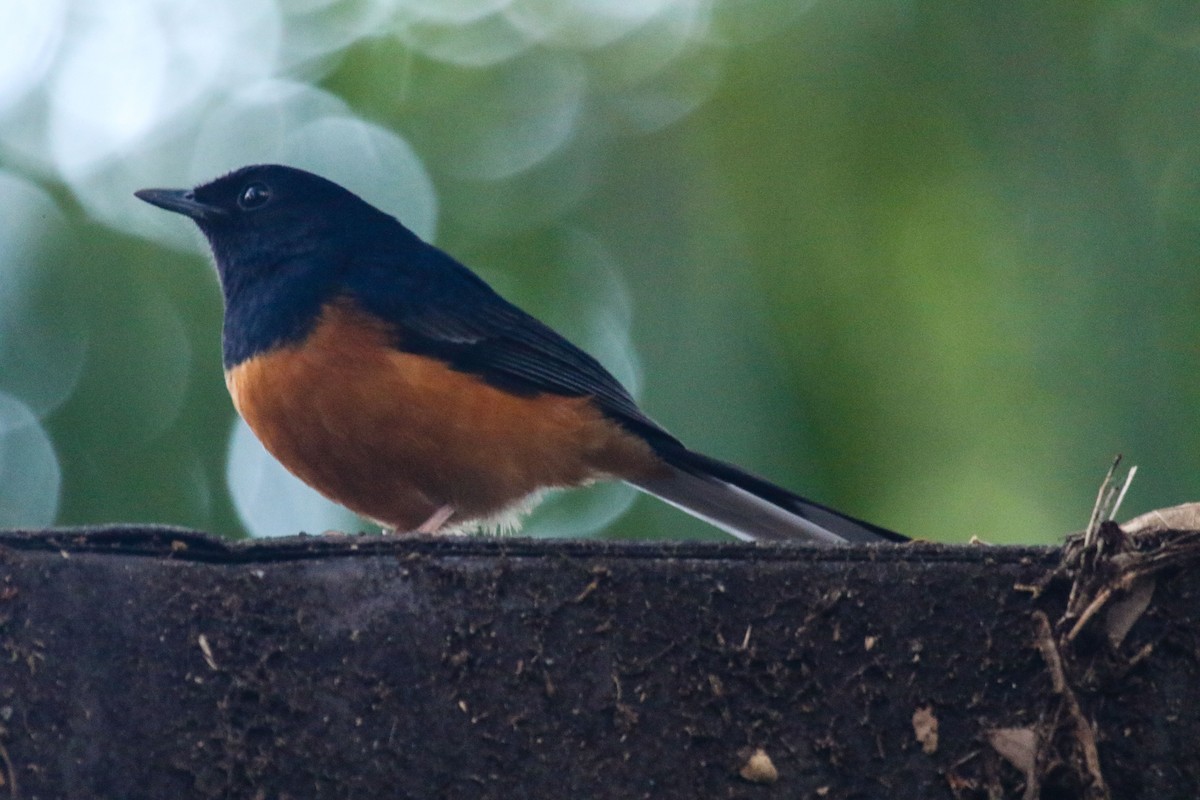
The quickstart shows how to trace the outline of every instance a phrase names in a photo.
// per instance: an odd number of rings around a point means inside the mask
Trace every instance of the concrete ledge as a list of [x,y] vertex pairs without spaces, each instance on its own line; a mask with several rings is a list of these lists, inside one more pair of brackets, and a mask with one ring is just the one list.
[[[1031,730],[1052,745],[1061,695],[1035,642],[1037,610],[1057,620],[1066,606],[1069,580],[1046,578],[1059,562],[1059,550],[918,545],[836,549],[732,544],[635,544],[464,538],[311,537],[233,544],[200,533],[164,528],[118,528],[0,533],[0,798],[571,798],[1020,797],[1030,780],[1013,754],[993,745],[996,729]],[[1161,575],[1152,601],[1114,652],[1085,636],[1077,641],[1068,666],[1092,669],[1074,690],[1096,732],[1108,791],[1120,799],[1200,796],[1200,579],[1194,569]],[[1042,762],[1038,780],[1044,797],[1093,796],[1075,764],[1064,755],[1060,767]],[[1123,654],[1144,653],[1120,675],[1096,667],[1120,662]],[[1043,762],[1066,750],[1043,745],[1036,755]]]

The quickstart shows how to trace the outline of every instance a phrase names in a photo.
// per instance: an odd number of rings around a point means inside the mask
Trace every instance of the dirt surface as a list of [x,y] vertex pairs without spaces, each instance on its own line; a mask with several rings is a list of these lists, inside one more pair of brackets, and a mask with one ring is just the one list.
[[1194,568],[1158,571],[1152,596],[1117,643],[1087,627],[1063,648],[1057,678],[1041,627],[1048,621],[1058,637],[1071,586],[1057,550],[919,545],[832,549],[750,545],[578,543],[513,539],[313,537],[234,545],[198,533],[158,527],[0,534],[0,799],[11,798],[623,798],[1064,798],[1101,796],[1076,747],[1080,724],[1093,732],[1106,793],[1121,798],[1200,797],[1200,581]]

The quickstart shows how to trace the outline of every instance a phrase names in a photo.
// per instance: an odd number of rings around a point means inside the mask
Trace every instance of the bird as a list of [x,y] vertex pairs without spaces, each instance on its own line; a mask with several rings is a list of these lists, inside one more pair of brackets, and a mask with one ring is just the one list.
[[745,541],[794,541],[831,545],[908,541],[902,535],[806,499],[741,468],[690,449],[642,411],[629,393],[597,360],[499,294],[474,272],[350,190],[313,173],[285,165],[249,165],[191,189],[142,189],[136,198],[193,220],[211,248],[223,295],[223,362],[226,385],[238,412],[270,453],[297,477],[330,499],[394,532],[461,532],[514,522],[547,490],[580,486],[601,480],[621,480]]

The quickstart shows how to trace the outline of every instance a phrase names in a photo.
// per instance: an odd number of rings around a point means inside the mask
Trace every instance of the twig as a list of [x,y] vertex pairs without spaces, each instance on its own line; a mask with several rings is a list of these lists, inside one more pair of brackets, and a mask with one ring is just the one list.
[[1108,515],[1108,520],[1112,521],[1115,517],[1137,472],[1137,466],[1135,465],[1129,469],[1124,482],[1116,499]]
[[1101,578],[1099,567],[1104,557],[1107,542],[1098,536],[1102,523],[1111,521],[1119,509],[1137,471],[1137,466],[1131,467],[1118,488],[1114,481],[1114,477],[1123,457],[1118,453],[1110,466],[1100,486],[1080,547],[1074,551],[1071,559],[1076,566],[1076,571],[1068,599],[1066,619],[1076,618],[1085,602],[1094,614],[1099,608],[1092,608],[1093,603],[1084,596],[1097,578]]
[[1143,577],[1144,572],[1133,569],[1129,569],[1101,589],[1078,617],[1064,640],[1068,643],[1072,643],[1095,614],[1099,612],[1115,593],[1129,590],[1139,578]]
[[10,792],[9,792],[11,800],[16,800],[19,794],[16,774],[14,768],[13,763],[6,748],[1,742],[0,744],[0,760],[2,760],[9,782]]
[[1062,698],[1075,729],[1075,738],[1081,749],[1087,770],[1092,782],[1093,795],[1104,800],[1109,800],[1110,795],[1102,774],[1094,731],[1086,719],[1075,695],[1066,678],[1061,656],[1058,646],[1054,639],[1050,622],[1045,613],[1039,610],[1032,614],[1037,627],[1036,642],[1051,675],[1054,691]]
[[1099,592],[1079,616],[1065,638],[1067,643],[1073,643],[1084,627],[1112,596],[1117,587],[1113,585],[1109,585]]
[[1093,546],[1100,522],[1111,495],[1112,480],[1116,470],[1122,460],[1122,456],[1118,454],[1109,468],[1100,486],[1084,536],[1084,547],[1089,548]]

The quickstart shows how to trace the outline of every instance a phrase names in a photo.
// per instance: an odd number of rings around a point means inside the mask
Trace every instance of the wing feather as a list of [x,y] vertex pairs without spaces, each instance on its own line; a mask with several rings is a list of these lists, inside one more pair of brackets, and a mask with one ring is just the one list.
[[368,269],[358,268],[349,285],[355,304],[394,327],[397,348],[443,360],[454,369],[477,375],[490,383],[512,391],[592,397],[604,413],[626,427],[657,441],[676,441],[638,408],[630,394],[598,361],[541,322],[508,302],[477,276],[442,251],[431,248],[423,262],[399,270],[394,263],[378,262]]

